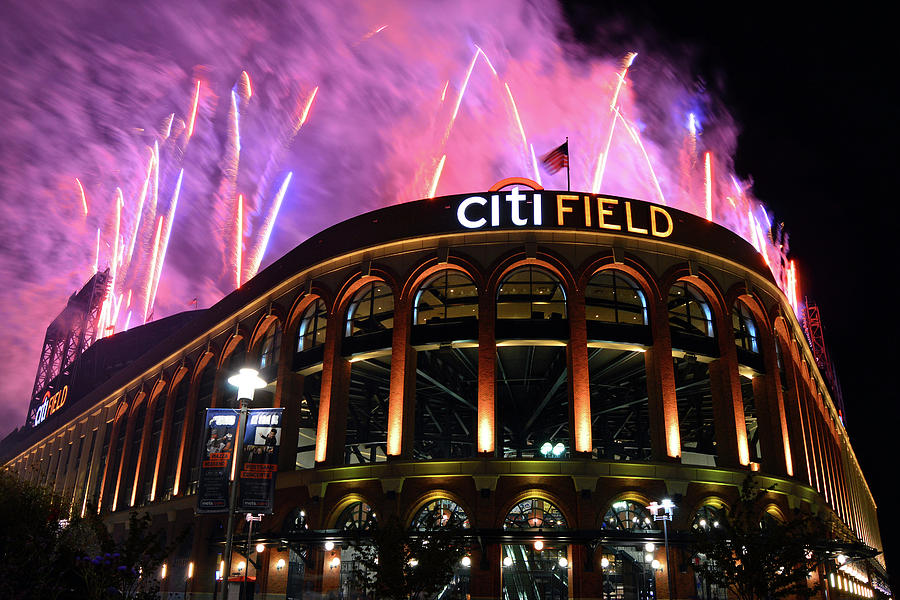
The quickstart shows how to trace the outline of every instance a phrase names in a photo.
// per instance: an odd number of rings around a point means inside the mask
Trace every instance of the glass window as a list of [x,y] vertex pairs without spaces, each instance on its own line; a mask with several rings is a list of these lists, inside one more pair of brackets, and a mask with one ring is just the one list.
[[390,383],[390,354],[368,359],[355,361],[351,365],[347,414],[344,462],[349,464],[383,462],[387,460],[386,450],[388,419],[388,403]]
[[735,341],[737,347],[749,352],[758,353],[758,337],[756,323],[750,310],[743,302],[737,301],[732,310],[732,323]]
[[277,322],[270,326],[267,332],[261,348],[259,368],[263,370],[273,366],[277,365],[278,357],[280,351],[281,339],[281,325]]
[[741,375],[739,379],[741,387],[746,434],[750,461],[759,463],[762,457],[761,445],[758,426],[759,426],[758,413],[755,400],[753,386],[753,381],[751,378]]
[[678,281],[670,288],[668,306],[670,327],[672,331],[698,336],[713,337],[714,333],[712,314],[710,307],[701,291],[690,283],[683,281]]
[[775,343],[776,357],[779,374],[779,382],[783,392],[787,392],[788,387],[787,382],[787,376],[785,364],[785,357],[780,338],[776,335]]
[[471,318],[478,318],[478,291],[473,281],[466,275],[460,272],[448,269],[439,273],[426,282],[419,290],[415,297],[414,323],[419,325]]
[[145,503],[150,501],[153,484],[153,477],[159,452],[159,445],[162,432],[163,420],[166,403],[166,394],[162,393],[156,398],[152,414],[151,433],[145,459],[138,498],[140,502]]
[[442,529],[466,529],[470,527],[469,518],[463,509],[455,502],[446,498],[439,498],[428,503],[417,512],[411,523],[411,528],[416,531],[428,531]]
[[499,287],[497,302],[497,319],[566,319],[566,296],[562,285],[554,275],[539,267],[527,266],[515,270],[506,276]]
[[[168,438],[165,470],[160,475],[159,481],[163,482],[164,488],[162,499],[170,499],[174,492],[174,485],[178,459],[180,455],[182,433],[190,384],[190,377],[186,374],[181,380],[176,391],[172,421]],[[157,498],[161,497],[158,492]]]
[[707,530],[718,528],[722,525],[722,509],[712,505],[704,505],[696,512],[691,525],[692,529],[696,531]]
[[344,531],[370,531],[376,527],[376,516],[370,505],[364,502],[358,501],[349,505],[343,510],[336,523],[336,527]]
[[317,433],[319,405],[321,390],[321,379],[322,371],[319,370],[304,377],[303,384],[303,391],[300,397],[300,408],[297,450],[295,461],[295,469],[304,469],[315,468],[315,449]]
[[322,299],[318,298],[303,311],[301,322],[298,334],[298,342],[297,351],[302,352],[324,344],[327,328],[327,311],[325,303]]
[[132,506],[132,494],[134,483],[137,478],[140,465],[138,461],[144,429],[144,425],[147,409],[147,401],[145,398],[132,417],[133,429],[131,441],[130,454],[126,455],[127,459],[123,466],[122,480],[117,501],[117,511]]
[[347,317],[346,335],[350,337],[368,334],[393,329],[394,301],[392,289],[385,282],[373,282],[364,285],[355,294],[348,310]]
[[[502,544],[502,576],[503,598],[537,598],[555,600],[562,600],[568,598],[568,545],[551,540],[541,540],[541,544],[536,546],[535,542],[524,544]],[[503,526],[504,530],[542,530],[546,531],[563,530],[567,528],[566,520],[556,506],[545,500],[537,498],[530,498],[517,503],[505,518]]]
[[655,529],[653,520],[645,507],[631,500],[620,500],[612,504],[605,514],[601,526],[602,529],[612,529],[633,532],[651,530]]
[[614,270],[604,270],[593,276],[585,289],[586,317],[588,321],[597,321],[609,323],[643,325],[648,325],[647,304],[645,295],[638,285],[628,276]]

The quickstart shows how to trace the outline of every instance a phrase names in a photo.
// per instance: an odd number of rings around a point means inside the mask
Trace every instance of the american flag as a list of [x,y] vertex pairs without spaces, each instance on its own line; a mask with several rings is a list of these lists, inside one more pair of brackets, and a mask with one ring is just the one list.
[[569,161],[568,140],[558,147],[552,150],[543,156],[541,160],[544,167],[550,174],[554,174],[563,168],[567,168],[569,165]]

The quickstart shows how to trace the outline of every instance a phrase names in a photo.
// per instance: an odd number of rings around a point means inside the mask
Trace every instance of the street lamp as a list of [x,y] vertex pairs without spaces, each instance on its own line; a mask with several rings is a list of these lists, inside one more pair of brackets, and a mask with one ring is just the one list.
[[183,596],[182,597],[186,600],[188,597],[188,589],[189,583],[193,576],[194,568],[194,564],[191,560],[188,565],[184,586]]
[[[237,434],[233,451],[234,455],[235,466],[234,473],[239,471],[241,454],[239,450],[243,440],[249,407],[256,389],[264,388],[267,383],[258,376],[258,371],[250,368],[241,368],[238,373],[228,378],[228,384],[237,387],[237,398],[240,404],[240,409]],[[233,516],[237,498],[237,482],[232,482],[229,499],[225,554],[224,558],[229,572],[223,574],[227,590],[227,580],[231,570],[234,530]]]
[[669,551],[667,532],[667,522],[672,520],[675,506],[670,499],[667,498],[662,500],[661,504],[654,501],[646,507],[651,513],[654,521],[662,521],[664,530],[664,539],[666,558],[666,569],[669,598],[672,598],[673,589],[672,588],[671,565]]

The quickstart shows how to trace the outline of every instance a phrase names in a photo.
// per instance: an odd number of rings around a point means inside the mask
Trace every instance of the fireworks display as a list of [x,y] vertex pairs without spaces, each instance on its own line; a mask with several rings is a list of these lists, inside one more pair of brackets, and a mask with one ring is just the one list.
[[[766,209],[732,171],[737,129],[717,100],[697,91],[690,73],[681,72],[664,57],[640,54],[626,47],[607,57],[570,52],[558,34],[563,22],[555,3],[463,3],[428,11],[400,2],[345,6],[210,6],[178,3],[140,7],[111,4],[89,11],[65,4],[53,20],[44,18],[37,7],[20,8],[18,19],[40,23],[40,32],[18,32],[13,17],[0,27],[6,61],[29,66],[8,83],[0,108],[8,117],[6,142],[0,149],[0,188],[6,190],[1,228],[10,251],[0,255],[3,280],[19,282],[0,291],[0,310],[22,316],[3,325],[2,360],[28,363],[17,380],[3,383],[2,396],[27,402],[44,328],[95,269],[110,268],[113,283],[100,317],[103,336],[190,308],[192,299],[207,307],[254,276],[259,269],[323,228],[367,210],[414,199],[483,190],[502,178],[519,175],[535,179],[548,189],[566,189],[566,173],[542,174],[535,158],[569,138],[572,189],[639,198],[685,210],[729,228],[755,246],[797,311],[796,267],[787,260],[783,232],[775,232]],[[54,43],[49,52],[30,53],[37,35]]]

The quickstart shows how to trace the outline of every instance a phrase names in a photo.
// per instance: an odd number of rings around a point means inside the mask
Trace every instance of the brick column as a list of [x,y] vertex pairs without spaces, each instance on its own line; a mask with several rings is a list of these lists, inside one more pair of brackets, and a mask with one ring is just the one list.
[[332,313],[328,319],[326,340],[324,351],[315,459],[317,463],[323,463],[328,466],[342,466],[345,440],[351,364],[341,354],[341,345],[344,329],[343,316]]
[[305,377],[294,372],[286,363],[294,357],[284,359],[279,365],[274,401],[274,406],[283,408],[281,442],[279,452],[278,471],[291,471],[295,469],[299,430],[301,400],[304,388]]
[[672,357],[671,335],[667,318],[668,312],[665,301],[660,300],[655,313],[660,316],[652,322],[653,345],[645,354],[645,364],[648,401],[648,412],[653,461],[678,460],[681,454],[680,438],[674,369]]
[[[717,461],[717,467],[740,467],[747,453],[746,438],[746,430],[740,386],[737,376],[737,361],[724,356],[708,364],[714,417]],[[739,435],[744,443],[742,458],[739,443]]]
[[588,360],[584,290],[572,290],[568,302],[568,315],[570,338],[567,348],[568,387],[570,431],[570,447],[573,453],[585,453],[589,455],[592,451],[592,434],[589,367]]
[[405,298],[396,303],[393,324],[388,414],[387,455],[406,458],[411,456],[414,437],[415,393],[416,371],[416,351],[409,346],[412,326],[412,308],[410,298]]
[[477,449],[479,453],[486,452],[495,454],[501,450],[502,440],[497,440],[497,427],[495,393],[496,395],[496,375],[495,300],[490,289],[482,290],[479,299],[478,339],[477,430]]
[[501,596],[501,576],[500,572],[502,563],[501,548],[500,544],[491,543],[484,546],[484,551],[476,547],[471,551],[470,583],[469,595],[471,600],[493,600]]
[[575,600],[601,600],[603,596],[603,580],[602,569],[600,565],[600,551],[592,552],[582,544],[570,544],[569,549],[569,597]]
[[787,381],[787,390],[783,395],[791,453],[791,460],[795,477],[806,483],[811,485],[810,468],[808,461],[804,433],[805,427],[803,423],[799,394],[799,387],[800,381],[788,349],[782,355]]

